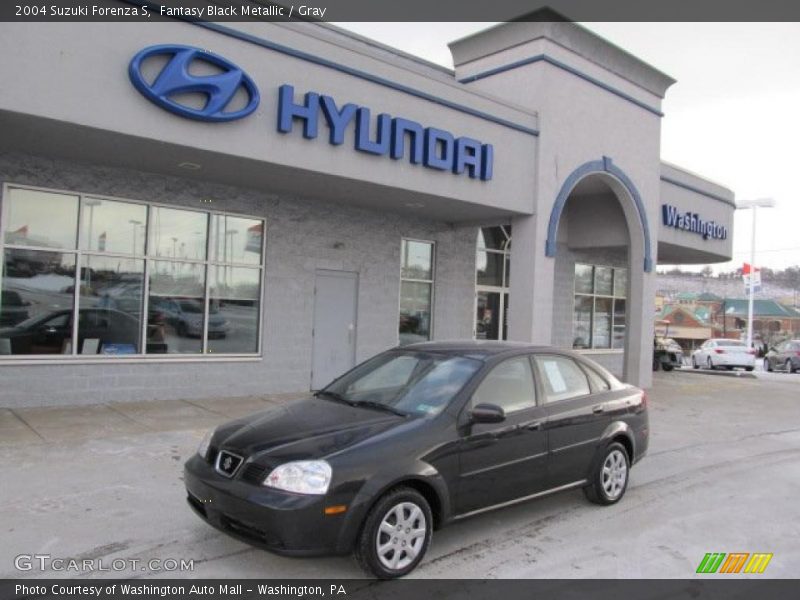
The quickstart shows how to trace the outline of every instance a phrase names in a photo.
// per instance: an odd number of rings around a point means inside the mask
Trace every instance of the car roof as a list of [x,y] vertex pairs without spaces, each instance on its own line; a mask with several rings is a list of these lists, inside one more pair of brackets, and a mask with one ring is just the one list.
[[486,340],[454,340],[450,341],[422,342],[398,347],[397,349],[408,350],[416,350],[459,355],[467,355],[473,357],[481,357],[487,359],[492,356],[525,352],[532,352],[551,351],[560,353],[564,351],[550,346],[535,345],[519,342],[496,341]]

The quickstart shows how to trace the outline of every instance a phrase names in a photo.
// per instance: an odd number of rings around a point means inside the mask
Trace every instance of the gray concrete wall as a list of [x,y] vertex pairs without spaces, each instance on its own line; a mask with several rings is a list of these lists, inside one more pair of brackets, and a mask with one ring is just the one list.
[[[468,338],[472,336],[475,256],[475,227],[457,228],[440,223],[287,196],[279,196],[263,191],[223,186],[129,170],[114,169],[17,154],[0,154],[0,182],[32,185],[203,209],[228,210],[267,219],[263,359],[240,362],[213,362],[209,361],[100,364],[0,365],[0,406],[14,407],[40,405],[87,404],[96,402],[248,395],[309,390],[314,277],[316,269],[341,269],[359,272],[357,355],[358,362],[397,343],[401,237],[435,240],[437,251],[434,318],[434,336],[438,339]],[[203,198],[214,198],[213,205],[199,203]]]

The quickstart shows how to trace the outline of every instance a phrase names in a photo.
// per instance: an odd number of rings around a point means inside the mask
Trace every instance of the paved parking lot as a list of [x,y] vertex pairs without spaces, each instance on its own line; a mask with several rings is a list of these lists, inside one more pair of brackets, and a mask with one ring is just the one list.
[[[774,552],[774,557],[762,577],[796,577],[800,557],[800,375],[761,374],[756,379],[678,372],[658,374],[650,395],[652,439],[649,455],[634,469],[626,499],[611,508],[591,506],[577,490],[462,521],[434,534],[431,551],[412,577],[493,578],[692,577],[705,552]],[[3,543],[0,547],[0,577],[40,577],[39,571],[18,572],[14,567],[15,555],[49,553],[53,557],[102,558],[105,565],[116,559],[193,559],[193,572],[169,573],[144,570],[98,573],[93,576],[292,577],[362,577],[350,558],[284,559],[235,541],[205,525],[186,505],[181,479],[182,462],[194,452],[203,431],[214,424],[287,399],[281,397],[207,401],[118,404],[76,408],[0,409],[0,519]],[[47,572],[44,576],[78,576],[74,573]]]

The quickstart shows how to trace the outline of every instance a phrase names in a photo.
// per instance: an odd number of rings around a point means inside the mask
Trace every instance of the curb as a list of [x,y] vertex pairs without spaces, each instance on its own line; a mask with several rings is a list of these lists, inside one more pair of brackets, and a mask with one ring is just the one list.
[[700,375],[706,375],[741,378],[756,379],[757,378],[754,372],[740,371],[742,370],[734,371],[727,371],[700,369],[695,369],[691,367],[687,368],[683,367],[674,371],[674,372],[689,373]]

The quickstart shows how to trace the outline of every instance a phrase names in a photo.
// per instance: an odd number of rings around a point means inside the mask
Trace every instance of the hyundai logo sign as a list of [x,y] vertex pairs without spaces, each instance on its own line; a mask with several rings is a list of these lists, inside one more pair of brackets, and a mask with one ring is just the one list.
[[[329,131],[328,142],[334,146],[343,145],[351,130],[355,150],[377,156],[387,156],[395,160],[404,159],[413,164],[489,182],[493,176],[494,146],[470,137],[457,136],[445,130],[423,125],[416,121],[383,113],[373,116],[370,108],[352,103],[337,104],[332,97],[308,91],[300,102],[296,100],[293,86],[285,84],[279,87],[278,110],[278,132],[291,135],[297,122],[301,122],[303,135],[307,139],[317,139],[320,124],[324,122]],[[180,116],[201,121],[229,121],[245,117],[253,112],[259,104],[259,92],[254,83],[240,68],[220,56],[198,48],[180,45],[155,45],[143,49],[134,56],[129,65],[130,79],[139,92],[155,104]],[[166,63],[154,77],[149,71],[147,79],[143,73],[144,63],[154,57],[166,58]],[[205,104],[200,108],[180,102],[182,95],[205,94]],[[244,108],[227,110],[242,89],[249,99]],[[210,64],[217,72],[205,76],[189,70],[198,63]]]
[[[155,45],[143,49],[134,56],[129,65],[129,78],[138,91],[153,103],[180,116],[201,121],[216,122],[230,121],[246,117],[256,109],[260,99],[258,90],[249,76],[233,63],[215,54],[195,47],[179,45]],[[167,63],[150,83],[142,72],[144,61],[155,56],[167,57]],[[178,95],[195,93],[205,94],[206,98],[204,106],[197,108],[178,102]],[[226,111],[241,88],[247,93],[248,99],[246,106],[237,110]],[[206,63],[221,72],[207,75],[194,75],[189,68],[198,63]]]

